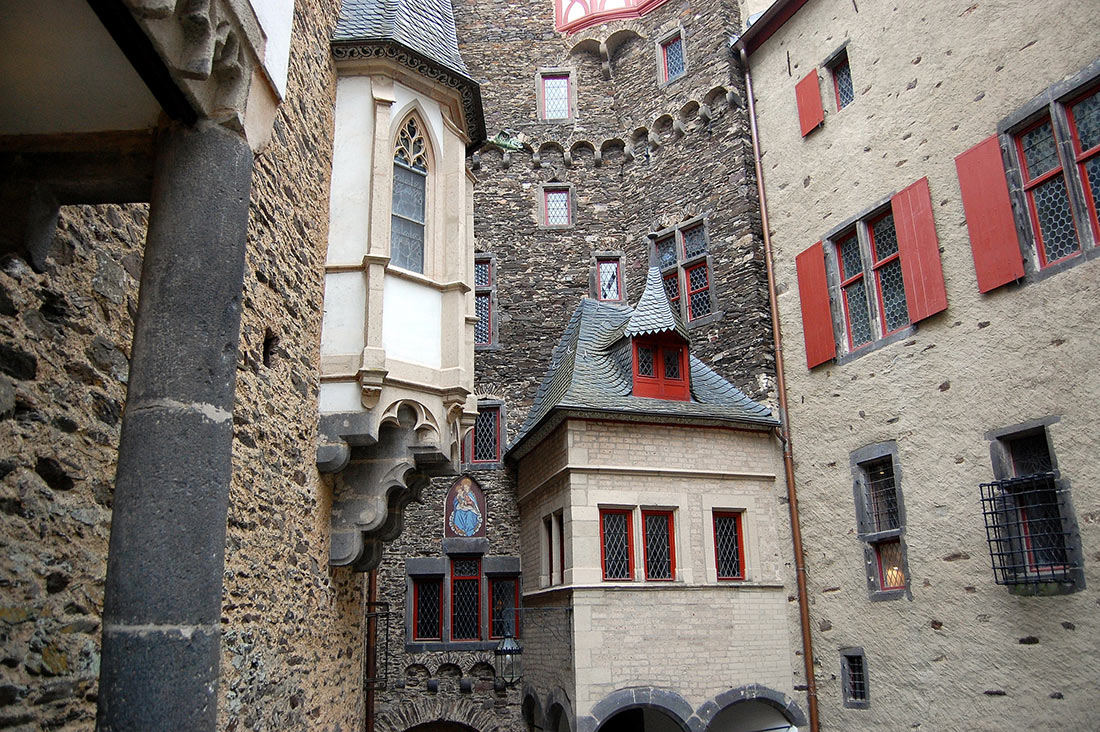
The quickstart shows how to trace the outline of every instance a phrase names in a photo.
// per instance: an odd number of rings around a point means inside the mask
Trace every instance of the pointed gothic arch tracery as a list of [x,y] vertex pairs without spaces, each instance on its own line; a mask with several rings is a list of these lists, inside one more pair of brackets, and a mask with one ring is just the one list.
[[427,200],[427,180],[429,169],[427,142],[423,130],[423,126],[416,115],[410,114],[399,128],[394,153],[392,210],[391,217],[391,264],[416,273],[424,273],[425,236]]

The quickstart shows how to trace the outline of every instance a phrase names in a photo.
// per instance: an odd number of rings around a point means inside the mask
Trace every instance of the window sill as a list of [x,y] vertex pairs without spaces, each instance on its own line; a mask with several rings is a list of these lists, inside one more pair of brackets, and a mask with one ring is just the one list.
[[911,324],[894,333],[857,350],[837,357],[834,360],[835,365],[840,366],[862,357],[867,354],[874,352],[897,342],[902,341],[912,336],[916,331],[916,324]]
[[689,330],[705,326],[710,325],[721,320],[724,315],[724,311],[716,311],[704,316],[694,319],[688,321],[687,326]]
[[1100,259],[1100,247],[1088,247],[1075,256],[1063,259],[1038,271],[1026,272],[1020,283],[1025,284],[1038,283],[1050,277],[1089,261]]
[[491,651],[495,649],[500,640],[487,641],[483,640],[461,641],[426,641],[408,641],[404,644],[405,652],[411,654],[427,652],[450,651]]
[[504,469],[504,461],[497,461],[495,462],[462,463],[462,467],[464,471],[472,472]]
[[501,350],[502,346],[499,342],[492,342],[494,343],[474,344],[474,348],[475,352],[488,351],[496,351]]

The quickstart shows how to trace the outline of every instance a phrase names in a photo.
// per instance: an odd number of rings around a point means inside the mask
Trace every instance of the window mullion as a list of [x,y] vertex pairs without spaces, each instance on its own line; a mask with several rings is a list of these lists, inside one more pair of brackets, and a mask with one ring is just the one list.
[[1059,103],[1054,103],[1051,110],[1051,117],[1060,164],[1065,176],[1067,192],[1079,247],[1084,250],[1086,244],[1095,246],[1092,236],[1093,230],[1084,183],[1082,179],[1083,167],[1078,164],[1074,134],[1071,126],[1066,107]]
[[870,225],[865,221],[859,221],[856,225],[856,233],[862,259],[864,282],[864,293],[868,303],[870,326],[872,330],[872,340],[881,339],[884,335],[882,322],[881,295],[881,290],[874,267],[875,260]]

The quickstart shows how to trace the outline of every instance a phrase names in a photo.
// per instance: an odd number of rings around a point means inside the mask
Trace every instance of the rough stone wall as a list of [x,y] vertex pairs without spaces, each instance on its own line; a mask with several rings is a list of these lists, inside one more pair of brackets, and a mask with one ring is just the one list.
[[[1096,60],[1097,5],[1088,2],[1012,3],[877,4],[809,3],[751,59],[765,159],[764,173],[774,237],[803,533],[807,555],[822,726],[838,729],[1077,729],[1095,726],[1093,707],[1099,657],[1096,585],[1100,582],[1095,407],[1100,386],[1093,310],[1100,273],[1095,259],[1044,279],[979,295],[953,158],[996,132],[998,122],[1050,86]],[[840,222],[923,176],[928,177],[947,293],[948,310],[918,324],[912,336],[840,365],[829,364],[807,371],[794,257]],[[986,432],[1046,416],[1062,417],[1049,431],[1060,473],[1069,481],[1083,548],[1087,590],[1069,595],[1021,597],[993,583],[978,486],[994,477]],[[856,538],[850,451],[885,440],[897,440],[912,598],[870,603],[866,586],[863,544]],[[794,84],[846,40],[856,97],[850,106],[836,113],[827,73],[821,86],[826,110],[825,126],[803,140],[798,133]],[[870,709],[842,708],[839,648],[862,645],[868,656]]]
[[319,355],[336,74],[328,45],[339,4],[333,0],[298,1],[295,9],[287,97],[276,118],[271,145],[257,158],[254,172],[235,411],[234,476],[230,493],[223,609],[222,695],[219,726],[227,732],[252,729],[355,731],[363,727],[363,577],[328,565],[328,520],[332,488],[320,476],[315,465]]
[[146,221],[144,206],[63,207],[47,271],[36,274],[21,258],[9,256],[0,265],[0,500],[0,589],[0,727],[18,729],[90,729],[94,721],[99,666],[101,617],[115,467]]

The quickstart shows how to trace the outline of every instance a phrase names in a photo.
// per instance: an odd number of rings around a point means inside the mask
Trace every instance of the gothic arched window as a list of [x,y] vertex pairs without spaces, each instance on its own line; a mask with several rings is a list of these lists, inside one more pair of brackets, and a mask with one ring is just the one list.
[[398,136],[394,157],[392,214],[391,219],[391,264],[420,274],[424,271],[425,214],[426,202],[427,157],[424,137],[416,118],[410,117],[402,126]]

